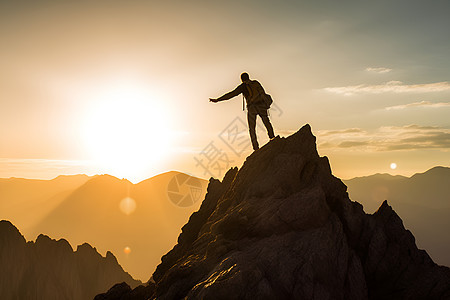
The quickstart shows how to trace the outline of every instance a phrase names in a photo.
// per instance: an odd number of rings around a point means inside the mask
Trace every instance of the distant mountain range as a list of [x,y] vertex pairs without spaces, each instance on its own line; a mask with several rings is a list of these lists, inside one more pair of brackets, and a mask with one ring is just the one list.
[[[8,219],[18,226],[28,240],[34,240],[41,233],[57,238],[65,238],[72,244],[82,244],[86,242],[96,246],[102,254],[111,250],[117,257],[121,265],[134,276],[146,281],[159,263],[162,255],[172,248],[183,224],[187,222],[191,214],[198,209],[205,194],[207,181],[178,172],[167,172],[136,184],[107,175],[89,177],[85,175],[60,176],[52,180],[36,180],[12,178],[8,179],[0,179],[0,219]],[[425,249],[436,262],[442,265],[450,266],[450,237],[447,232],[450,226],[450,168],[437,167],[423,173],[408,177],[380,174],[343,181],[348,187],[350,199],[362,203],[366,212],[371,213],[378,209],[383,201],[387,200],[402,218],[406,228],[414,233],[419,248]]]
[[390,204],[402,218],[406,228],[413,232],[419,248],[426,249],[435,262],[442,265],[450,266],[450,167],[435,167],[425,172],[416,174],[411,177],[395,176],[387,174],[380,174],[364,177],[360,177],[343,181],[347,186],[350,199],[360,202],[367,213],[374,213],[384,200],[388,200]]
[[27,238],[28,232],[48,214],[62,202],[72,192],[90,179],[88,175],[73,175],[71,176],[60,176],[51,180],[43,180],[16,178],[7,178],[9,179],[0,178],[0,219],[8,219],[18,226]]
[[23,233],[28,240],[32,240],[42,233],[55,238],[65,238],[72,244],[82,244],[87,242],[93,245],[102,253],[113,252],[122,266],[135,277],[146,281],[159,263],[162,255],[173,247],[183,224],[187,222],[190,215],[199,208],[206,192],[207,181],[178,172],[173,171],[161,174],[136,184],[108,175],[99,175],[91,177],[84,175],[62,176],[52,180],[0,179],[0,219],[10,220],[20,228],[24,228]]
[[39,235],[35,242],[27,242],[16,227],[8,221],[2,220],[0,224],[0,298],[5,300],[14,299],[58,299],[77,300],[92,299],[96,294],[107,291],[115,282],[124,282],[135,287],[142,283],[133,278],[123,270],[112,253],[107,251],[106,257],[102,257],[96,250],[88,244],[79,245],[75,252],[66,240],[55,240],[43,235]]

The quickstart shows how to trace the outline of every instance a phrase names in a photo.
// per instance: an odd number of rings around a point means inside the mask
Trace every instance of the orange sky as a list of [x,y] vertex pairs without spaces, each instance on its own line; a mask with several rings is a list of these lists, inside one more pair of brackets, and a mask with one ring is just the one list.
[[[60,174],[85,173],[89,174],[108,173],[138,181],[168,170],[178,170],[206,178],[210,176],[222,177],[225,170],[241,163],[251,151],[245,126],[246,119],[240,96],[226,103],[213,104],[208,102],[208,97],[217,97],[238,86],[240,72],[246,71],[259,80],[276,101],[271,116],[276,133],[285,136],[309,122],[317,136],[319,154],[329,156],[335,175],[346,178],[381,172],[408,175],[439,165],[450,166],[450,102],[449,64],[450,42],[447,37],[449,5],[447,1],[406,1],[348,2],[336,4],[332,1],[226,1],[172,1],[168,2],[138,1],[38,1],[2,1],[0,5],[0,66],[0,177],[52,178]],[[229,132],[236,129],[244,144],[237,147]],[[259,131],[260,142],[268,141],[265,132]],[[390,168],[392,162],[398,163],[395,171]],[[208,160],[206,154],[209,150],[214,159]],[[200,164],[209,164],[205,170]]]

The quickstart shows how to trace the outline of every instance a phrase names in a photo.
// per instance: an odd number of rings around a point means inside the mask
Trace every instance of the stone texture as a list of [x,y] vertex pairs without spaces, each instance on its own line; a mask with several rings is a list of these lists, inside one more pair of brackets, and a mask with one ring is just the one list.
[[35,242],[27,242],[16,227],[8,221],[0,221],[0,264],[1,268],[0,279],[0,299],[9,299],[91,299],[97,294],[105,291],[116,282],[124,281],[134,287],[142,283],[135,280],[123,270],[112,253],[108,252],[105,258],[101,256],[96,249],[87,244],[80,245],[75,252],[69,243],[63,239],[56,241],[44,235],[40,235]]
[[221,182],[215,179],[210,180],[207,194],[199,211],[193,214],[179,236],[177,245],[165,255],[153,275],[156,289],[148,294],[148,298],[167,299],[450,299],[450,269],[436,265],[424,251],[417,249],[413,235],[405,229],[400,218],[385,201],[374,215],[367,215],[360,204],[349,199],[345,185],[337,178],[332,175],[328,159],[318,155],[314,138],[307,124],[296,133],[286,138],[276,138],[248,157],[241,169],[231,168]]

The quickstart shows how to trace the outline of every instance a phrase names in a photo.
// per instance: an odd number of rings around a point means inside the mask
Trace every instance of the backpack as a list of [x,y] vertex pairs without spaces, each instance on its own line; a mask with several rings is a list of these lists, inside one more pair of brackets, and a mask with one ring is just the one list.
[[248,91],[249,92],[249,96],[247,100],[247,105],[251,104],[261,102],[261,107],[262,105],[265,109],[269,109],[271,104],[273,103],[273,99],[270,95],[266,94],[263,88],[259,82],[255,80],[251,80],[245,83]]

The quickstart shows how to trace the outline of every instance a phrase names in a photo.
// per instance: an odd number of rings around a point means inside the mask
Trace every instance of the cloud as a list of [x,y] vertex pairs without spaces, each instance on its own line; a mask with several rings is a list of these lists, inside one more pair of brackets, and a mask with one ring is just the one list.
[[355,147],[366,146],[368,145],[367,141],[344,141],[339,144],[338,147],[343,148],[350,148]]
[[383,67],[369,67],[365,69],[367,70],[365,71],[377,73],[381,74],[390,72],[391,70],[392,72],[392,69]]
[[407,150],[430,149],[436,149],[444,151],[449,151],[450,147],[450,129],[441,127],[412,125],[398,127],[394,126],[388,127],[381,127],[370,132],[361,130],[357,131],[353,128],[334,131],[323,131],[318,133],[319,147],[326,149],[351,149],[357,151],[384,151]]
[[450,149],[450,132],[434,132],[436,133],[431,133],[427,135],[418,136],[406,138],[399,141],[402,143],[395,143],[391,145],[386,145],[386,150],[405,150],[428,149]]
[[355,94],[370,94],[393,93],[426,93],[447,91],[450,90],[450,82],[442,82],[423,84],[417,84],[409,85],[405,84],[400,81],[390,81],[384,84],[376,85],[367,85],[363,84],[361,85],[338,87],[334,87],[324,88],[325,91],[337,94],[342,94],[348,96]]
[[357,134],[364,133],[364,131],[359,128],[347,128],[349,129],[337,130],[325,130],[319,131],[319,134],[322,136],[329,136],[338,135]]
[[422,102],[407,103],[409,104],[386,107],[385,109],[388,110],[400,110],[410,108],[433,108],[450,107],[450,102],[444,102],[434,103],[427,101],[420,101]]
[[430,130],[438,130],[442,127],[434,126],[422,126],[414,124],[410,125],[408,125],[401,127],[380,127],[382,128],[386,128],[386,130],[402,130],[410,132],[413,130],[425,131]]

